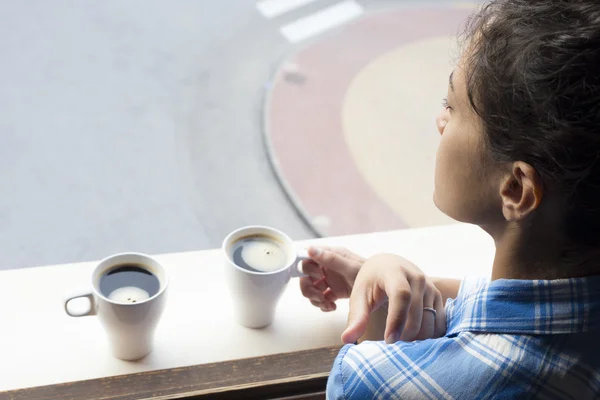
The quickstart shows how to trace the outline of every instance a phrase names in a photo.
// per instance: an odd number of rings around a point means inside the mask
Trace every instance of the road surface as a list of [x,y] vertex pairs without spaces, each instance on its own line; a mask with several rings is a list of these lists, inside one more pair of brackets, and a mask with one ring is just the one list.
[[[267,160],[262,133],[262,115],[266,86],[281,60],[320,34],[319,27],[293,23],[345,2],[337,15],[352,11],[354,1],[313,0],[293,5],[276,16],[272,5],[261,9],[256,1],[241,0],[197,1],[108,0],[89,2],[20,0],[2,2],[0,9],[0,237],[0,270],[98,259],[120,251],[136,251],[154,254],[218,247],[227,232],[246,224],[265,224],[283,229],[294,239],[310,238],[314,233],[288,201]],[[394,6],[400,1],[370,1],[369,8]]]

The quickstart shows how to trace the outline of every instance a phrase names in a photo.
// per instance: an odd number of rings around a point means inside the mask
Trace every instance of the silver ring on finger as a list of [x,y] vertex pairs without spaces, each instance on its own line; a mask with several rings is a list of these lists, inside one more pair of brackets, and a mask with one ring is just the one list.
[[430,307],[424,307],[423,310],[425,311],[429,311],[433,313],[434,317],[436,317],[437,312],[434,308]]

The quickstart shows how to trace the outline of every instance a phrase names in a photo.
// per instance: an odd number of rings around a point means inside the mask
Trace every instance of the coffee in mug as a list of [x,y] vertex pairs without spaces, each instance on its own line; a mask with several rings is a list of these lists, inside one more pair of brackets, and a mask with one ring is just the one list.
[[157,294],[160,288],[160,281],[149,269],[140,264],[124,264],[115,266],[103,274],[100,279],[100,292],[109,299],[116,302],[125,304],[129,303],[133,304],[150,298]]
[[284,268],[288,266],[290,256],[286,251],[285,244],[280,240],[272,236],[263,234],[254,234],[241,237],[230,245],[230,257],[237,266],[253,272],[273,272]]

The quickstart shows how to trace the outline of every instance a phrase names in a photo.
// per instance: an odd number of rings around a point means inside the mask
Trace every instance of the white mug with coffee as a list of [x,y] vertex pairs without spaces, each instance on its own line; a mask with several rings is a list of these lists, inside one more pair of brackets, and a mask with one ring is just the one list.
[[[152,349],[154,332],[162,314],[166,300],[166,291],[168,284],[168,277],[163,267],[151,257],[138,253],[121,253],[106,258],[100,262],[93,272],[91,289],[67,296],[64,305],[67,314],[73,317],[97,315],[107,334],[114,357],[125,360],[135,360],[145,357]],[[68,305],[71,300],[84,297],[90,300],[90,309],[86,312],[79,314],[72,313],[69,309]]]
[[241,325],[251,328],[259,328],[269,325],[273,319],[277,303],[286,286],[291,278],[304,276],[301,270],[301,261],[309,258],[305,252],[300,252],[295,249],[292,240],[284,233],[272,228],[261,226],[250,226],[235,230],[226,237],[222,245],[222,249],[226,257],[225,266],[229,288],[233,302],[235,318]]

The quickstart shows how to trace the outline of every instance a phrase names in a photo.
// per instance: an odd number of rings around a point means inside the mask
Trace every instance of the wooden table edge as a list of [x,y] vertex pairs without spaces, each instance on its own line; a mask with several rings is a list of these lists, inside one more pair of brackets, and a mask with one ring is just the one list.
[[342,346],[328,347],[213,363],[144,372],[20,389],[0,393],[0,399],[21,400],[38,400],[42,399],[55,400],[131,400],[154,399],[162,400],[183,399],[209,399],[274,398],[313,399],[324,398],[325,385],[334,360]]

